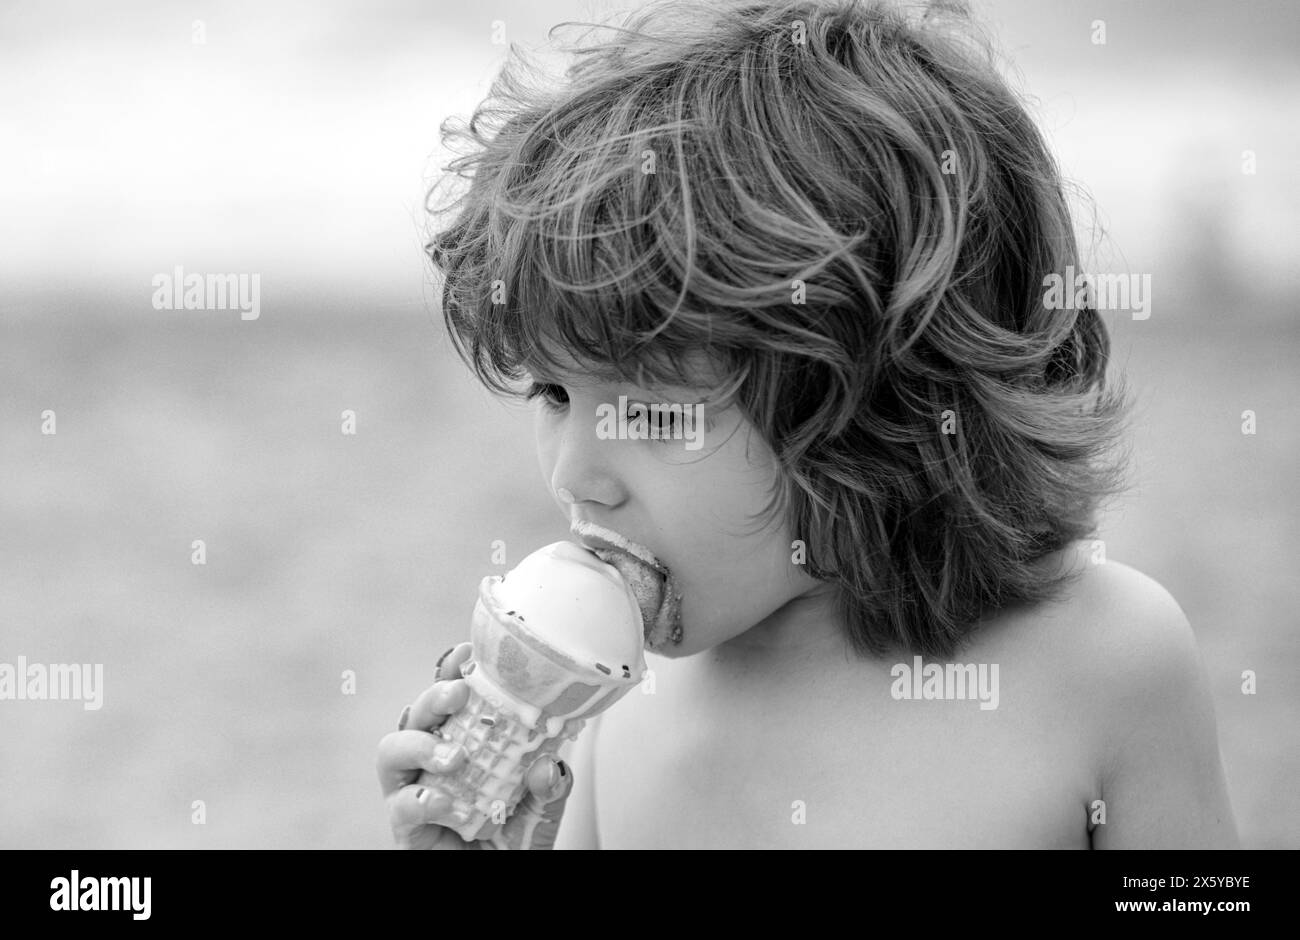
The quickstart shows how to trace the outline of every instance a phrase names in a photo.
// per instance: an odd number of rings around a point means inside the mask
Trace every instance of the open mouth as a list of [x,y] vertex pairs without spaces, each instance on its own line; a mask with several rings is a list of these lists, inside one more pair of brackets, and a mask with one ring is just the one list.
[[605,562],[617,569],[635,594],[642,617],[644,638],[647,647],[653,649],[669,643],[678,644],[682,638],[680,611],[681,596],[671,572],[647,549],[606,528],[587,522],[575,522],[571,528],[571,535]]

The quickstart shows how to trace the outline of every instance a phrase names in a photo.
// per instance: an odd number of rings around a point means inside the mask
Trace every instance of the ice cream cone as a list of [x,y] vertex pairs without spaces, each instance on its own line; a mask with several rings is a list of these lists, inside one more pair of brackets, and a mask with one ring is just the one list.
[[526,791],[525,773],[536,759],[556,752],[564,740],[575,738],[591,717],[608,708],[642,680],[645,671],[641,617],[636,598],[618,571],[575,544],[560,541],[537,551],[504,577],[487,576],[481,583],[471,625],[472,657],[460,669],[469,689],[468,703],[444,723],[439,734],[465,748],[466,761],[455,773],[430,775],[429,782],[452,797],[451,816],[464,821],[452,827],[466,840],[488,839],[500,829]]

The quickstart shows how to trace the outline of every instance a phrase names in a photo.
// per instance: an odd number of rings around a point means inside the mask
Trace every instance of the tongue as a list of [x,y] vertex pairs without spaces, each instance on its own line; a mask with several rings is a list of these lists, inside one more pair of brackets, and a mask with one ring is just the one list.
[[623,552],[595,548],[595,554],[603,561],[617,569],[632,590],[637,600],[642,617],[644,635],[648,638],[659,616],[665,588],[663,576],[637,559]]

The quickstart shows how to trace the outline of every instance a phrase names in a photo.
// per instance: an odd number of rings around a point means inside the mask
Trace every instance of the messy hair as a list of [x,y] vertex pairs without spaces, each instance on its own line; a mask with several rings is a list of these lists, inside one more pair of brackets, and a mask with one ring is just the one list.
[[442,279],[440,305],[456,349],[489,389],[511,396],[532,362],[564,371],[555,348],[603,375],[649,388],[698,385],[684,363],[703,351],[717,367],[716,381],[776,454],[779,479],[763,515],[786,522],[805,547],[809,574],[833,584],[853,648],[862,656],[901,650],[950,656],[984,616],[1012,602],[1056,598],[1074,576],[1039,564],[1044,556],[1094,532],[1100,505],[1122,489],[1122,430],[1129,402],[1122,382],[1106,384],[1109,335],[1096,309],[1049,309],[1044,281],[1080,261],[1064,186],[1053,156],[1017,94],[1001,79],[993,46],[954,0],[917,7],[871,0],[652,2],[619,27],[588,31],[562,83],[530,82],[531,67],[516,49],[469,122],[443,122],[444,143],[468,145],[446,169],[467,186],[426,248]]

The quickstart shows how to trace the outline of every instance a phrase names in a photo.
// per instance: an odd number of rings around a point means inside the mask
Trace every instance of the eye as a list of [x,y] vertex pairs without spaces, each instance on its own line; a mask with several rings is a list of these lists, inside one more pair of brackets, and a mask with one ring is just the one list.
[[652,433],[651,440],[666,442],[680,438],[681,432],[680,426],[681,416],[677,413],[665,409],[655,410],[646,405],[638,403],[631,403],[626,416],[629,421],[633,421],[639,418],[645,421],[647,427]]
[[540,397],[544,408],[553,411],[558,411],[568,404],[568,397],[562,386],[549,383],[532,382],[525,395],[525,400],[530,401]]

